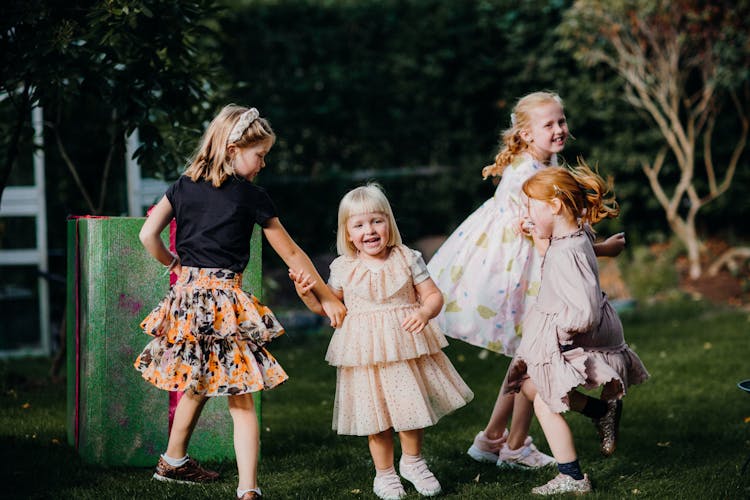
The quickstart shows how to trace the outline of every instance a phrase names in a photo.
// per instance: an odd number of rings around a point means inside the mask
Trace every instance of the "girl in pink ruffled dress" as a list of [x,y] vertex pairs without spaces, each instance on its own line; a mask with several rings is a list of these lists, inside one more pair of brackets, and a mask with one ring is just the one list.
[[[439,494],[442,488],[421,455],[424,428],[433,425],[442,417],[469,402],[474,396],[442,350],[448,343],[433,319],[443,306],[442,295],[430,277],[421,255],[403,244],[388,200],[377,185],[372,184],[351,190],[341,201],[338,214],[337,250],[340,256],[332,262],[328,286],[347,306],[347,316],[332,337],[325,360],[337,368],[337,383],[332,427],[340,434],[367,436],[376,472],[372,490],[380,499],[401,499],[406,493],[394,467],[394,431],[399,435],[402,451],[399,467],[400,476],[412,483],[421,495],[430,496]],[[290,270],[290,275],[302,299],[312,311],[322,313],[320,305],[311,288],[316,284],[307,273]]]
[[[574,169],[551,167],[535,174],[524,183],[523,192],[528,198],[528,208],[537,249],[543,257],[541,286],[537,300],[524,320],[524,335],[506,376],[504,393],[521,392],[534,404],[534,409],[558,466],[559,474],[548,483],[532,490],[533,494],[548,495],[570,492],[581,494],[591,490],[591,484],[579,465],[571,431],[561,413],[572,409],[592,418],[600,436],[602,453],[609,456],[615,449],[622,406],[620,400],[630,385],[643,383],[649,376],[639,357],[630,349],[624,339],[622,325],[614,309],[601,290],[591,225],[605,218],[616,216],[619,211],[613,197],[605,200],[609,190],[603,179],[582,162]],[[575,391],[579,385],[589,389],[602,387],[601,400]]]

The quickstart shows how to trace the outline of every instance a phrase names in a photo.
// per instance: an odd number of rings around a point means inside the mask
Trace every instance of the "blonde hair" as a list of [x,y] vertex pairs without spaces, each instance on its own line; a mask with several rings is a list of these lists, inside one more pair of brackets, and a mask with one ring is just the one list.
[[[186,176],[197,182],[201,180],[211,181],[214,186],[219,187],[230,176],[234,174],[231,155],[228,154],[228,140],[231,132],[243,113],[247,112],[249,108],[231,104],[224,107],[211,122],[201,138],[200,144],[194,153],[185,172]],[[259,117],[250,123],[237,140],[231,143],[239,148],[249,147],[261,142],[270,141],[271,146],[275,142],[276,136],[266,119]]]
[[357,250],[349,239],[347,224],[349,218],[356,215],[379,212],[385,214],[389,225],[389,236],[387,247],[401,245],[402,241],[391,206],[380,185],[376,183],[368,183],[367,185],[358,187],[348,192],[342,199],[339,205],[338,214],[337,245],[337,251],[339,255],[356,256]]
[[490,176],[501,176],[506,166],[510,165],[518,155],[530,148],[529,143],[522,139],[520,134],[531,126],[531,110],[540,106],[555,103],[563,107],[563,102],[557,93],[546,91],[539,91],[528,94],[517,101],[511,113],[511,127],[503,131],[500,136],[501,146],[495,158],[494,163],[483,168],[482,175],[484,179]]
[[606,181],[594,170],[589,167],[582,158],[578,158],[578,165],[574,167],[549,167],[539,171],[524,182],[522,190],[529,198],[544,201],[549,201],[555,198],[559,198],[572,216],[592,225],[606,218],[612,218],[619,215],[619,208],[614,195],[607,197],[612,192],[613,184],[611,177]]

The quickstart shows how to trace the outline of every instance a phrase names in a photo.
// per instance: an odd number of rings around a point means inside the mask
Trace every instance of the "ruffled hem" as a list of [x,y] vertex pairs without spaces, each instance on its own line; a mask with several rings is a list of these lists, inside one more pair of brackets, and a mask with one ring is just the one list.
[[362,366],[408,360],[438,353],[449,344],[445,337],[433,321],[429,322],[420,333],[409,333],[401,325],[405,318],[419,306],[410,304],[408,307],[393,308],[377,312],[352,314],[347,317],[345,326],[334,332],[325,357],[326,361],[332,366]]
[[337,373],[337,383],[333,417],[333,428],[339,434],[365,436],[375,434],[392,428],[396,432],[423,428],[433,425],[442,417],[465,405],[473,399],[473,393],[461,378],[444,353],[440,351],[436,354],[400,362],[360,367],[339,367]]
[[141,373],[143,378],[159,388],[170,391],[183,391],[188,390],[207,396],[236,395],[270,389],[277,386],[287,380],[288,376],[273,356],[265,349],[247,341],[230,339],[214,339],[210,341],[171,343],[164,337],[155,337],[146,347],[136,360],[134,365]]
[[554,354],[548,362],[532,363],[519,356],[513,360],[506,376],[504,392],[518,392],[525,378],[530,378],[534,384],[540,397],[553,412],[561,413],[569,410],[568,392],[582,385],[587,389],[602,387],[601,398],[605,400],[620,399],[625,395],[629,386],[641,383],[648,379],[649,375],[639,357],[625,345],[621,350],[590,350],[579,347],[565,352]]
[[154,337],[135,361],[135,366],[149,382],[162,389],[173,391],[191,390],[196,393],[209,396],[242,394],[275,387],[287,379],[287,375],[271,354],[261,346],[285,332],[269,308],[259,302],[257,298],[241,289],[242,275],[229,270],[187,267],[183,267],[181,275],[167,295],[141,323],[144,333]]

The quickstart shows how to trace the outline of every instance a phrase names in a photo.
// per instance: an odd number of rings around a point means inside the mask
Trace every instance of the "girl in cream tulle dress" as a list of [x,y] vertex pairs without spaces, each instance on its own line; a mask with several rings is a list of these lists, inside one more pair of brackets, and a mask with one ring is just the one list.
[[[400,476],[411,482],[421,495],[430,496],[440,493],[441,486],[421,456],[423,429],[434,424],[443,416],[466,404],[474,396],[442,350],[448,343],[433,319],[443,306],[442,295],[433,282],[419,253],[403,245],[388,201],[378,186],[372,184],[349,191],[340,204],[337,245],[340,256],[333,261],[328,285],[334,294],[343,300],[348,310],[343,325],[334,332],[325,360],[337,368],[337,383],[332,427],[340,434],[368,436],[370,450],[376,469],[373,490],[380,499],[398,499],[406,494],[394,466],[393,431],[399,434],[402,451],[399,467]],[[315,284],[306,273],[289,270],[299,294],[312,311],[321,312],[317,299],[309,290]]]

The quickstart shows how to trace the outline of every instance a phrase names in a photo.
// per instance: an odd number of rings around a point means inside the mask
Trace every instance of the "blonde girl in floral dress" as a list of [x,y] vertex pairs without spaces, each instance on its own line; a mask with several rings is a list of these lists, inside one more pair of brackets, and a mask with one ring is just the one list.
[[[265,190],[251,183],[265,165],[264,158],[275,142],[275,133],[256,109],[230,105],[223,108],[210,124],[193,159],[184,174],[172,185],[150,213],[140,232],[140,239],[147,250],[178,277],[168,294],[140,325],[145,333],[154,337],[135,361],[135,367],[149,383],[168,391],[184,391],[176,409],[167,449],[159,458],[154,478],[162,481],[203,482],[215,480],[219,474],[203,468],[187,454],[189,439],[208,397],[227,396],[234,429],[234,442],[239,478],[237,497],[245,500],[262,498],[257,483],[259,434],[253,399],[254,392],[273,388],[286,380],[288,376],[264,345],[285,332],[269,308],[241,289],[243,272],[249,260],[249,242],[254,223],[260,224],[270,245],[288,265],[318,276],[309,258],[293,241],[280,222],[274,205]],[[321,298],[322,307],[334,326],[340,325],[346,312],[343,304],[323,285],[313,289]],[[165,247],[159,235],[173,217],[176,221],[176,256]]]
[[[441,485],[430,470],[421,453],[424,428],[433,425],[443,416],[466,404],[474,396],[441,349],[448,343],[433,319],[442,308],[442,296],[430,277],[419,253],[403,245],[390,205],[380,188],[373,184],[351,190],[341,201],[338,214],[337,248],[340,256],[332,262],[328,286],[347,306],[347,317],[332,337],[325,359],[338,370],[332,427],[340,434],[368,436],[369,448],[376,470],[372,491],[381,499],[395,500],[407,495],[398,475],[412,483],[420,494],[431,497],[441,492]],[[290,269],[290,274],[300,295],[311,310],[322,313],[316,290],[310,291],[316,280],[306,272]],[[399,434],[402,452],[397,475],[394,465],[394,432]]]
[[[450,236],[428,263],[428,269],[445,298],[445,306],[438,317],[438,322],[446,335],[512,357],[521,340],[523,317],[537,298],[540,282],[540,256],[534,251],[532,239],[522,233],[521,185],[534,173],[555,165],[570,135],[561,97],[551,92],[533,92],[519,99],[511,114],[511,127],[501,133],[501,146],[493,164],[482,169],[483,177],[501,177],[494,195],[466,219]],[[537,449],[528,435],[532,414],[531,405],[523,398],[499,394],[486,427],[476,435],[467,453],[476,461],[496,463],[499,467],[535,468],[553,465],[555,460]],[[599,255],[617,255],[624,247],[624,235],[619,234],[596,246]],[[506,428],[512,412],[514,422],[509,432]]]

